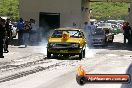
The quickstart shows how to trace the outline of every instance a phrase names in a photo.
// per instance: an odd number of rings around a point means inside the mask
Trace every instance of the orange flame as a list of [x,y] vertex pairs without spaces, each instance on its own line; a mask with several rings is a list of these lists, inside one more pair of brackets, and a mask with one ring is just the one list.
[[79,66],[77,70],[79,76],[85,76],[86,75],[86,71],[81,67],[83,66]]

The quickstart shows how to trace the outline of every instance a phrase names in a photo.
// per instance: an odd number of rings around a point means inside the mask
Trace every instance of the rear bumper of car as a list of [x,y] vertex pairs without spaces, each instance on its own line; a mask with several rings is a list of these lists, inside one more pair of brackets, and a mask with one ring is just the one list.
[[104,43],[93,43],[94,46],[98,46],[105,45]]
[[47,48],[47,50],[49,53],[56,54],[77,54],[81,53],[82,49],[80,48],[74,48],[76,49],[70,48],[64,48],[66,49],[61,48],[57,49],[58,48]]
[[99,45],[105,45],[105,42],[103,41],[99,42],[92,42],[92,45],[96,45],[94,46]]

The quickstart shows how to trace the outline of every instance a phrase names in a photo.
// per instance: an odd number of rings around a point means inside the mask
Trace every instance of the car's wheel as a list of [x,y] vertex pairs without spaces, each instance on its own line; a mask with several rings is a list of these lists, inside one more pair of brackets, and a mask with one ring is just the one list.
[[47,58],[51,58],[51,54],[50,51],[49,53],[47,49]]
[[79,59],[81,60],[83,57],[83,52],[82,50],[80,54],[79,52]]
[[83,58],[85,58],[85,48],[83,51]]

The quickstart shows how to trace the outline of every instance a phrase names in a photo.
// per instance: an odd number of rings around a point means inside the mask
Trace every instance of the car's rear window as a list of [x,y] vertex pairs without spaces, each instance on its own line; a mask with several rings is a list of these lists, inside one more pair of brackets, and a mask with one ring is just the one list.
[[75,38],[80,38],[81,36],[81,32],[78,30],[55,30],[53,34],[52,33],[52,38],[61,38],[63,33],[64,32],[65,32],[69,33],[70,37]]
[[102,28],[96,28],[98,29],[94,29],[92,32],[93,35],[104,35],[104,30],[103,32]]

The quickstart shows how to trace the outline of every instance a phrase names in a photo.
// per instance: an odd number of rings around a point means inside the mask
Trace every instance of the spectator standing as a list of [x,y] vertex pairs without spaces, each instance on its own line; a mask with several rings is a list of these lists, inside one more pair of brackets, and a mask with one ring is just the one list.
[[131,34],[131,27],[130,27],[128,22],[125,22],[123,26],[124,34],[124,44],[126,44],[126,41],[127,39],[129,43],[129,39]]
[[92,30],[96,29],[96,25],[95,27],[94,22],[90,22],[91,26],[90,24],[91,28],[90,26],[91,30]]
[[88,45],[90,48],[92,45],[92,31],[91,24],[88,24],[88,22],[83,23],[86,25],[84,27],[86,34]]
[[17,27],[18,35],[18,42],[20,46],[23,42],[23,34],[24,26],[24,22],[22,18],[21,17],[17,23]]
[[25,46],[25,48],[26,48],[29,42],[29,35],[31,28],[30,22],[29,21],[25,21],[23,33],[23,42]]
[[77,28],[77,25],[74,21],[73,24],[73,28]]
[[9,41],[11,37],[11,26],[9,25],[10,21],[10,19],[7,19],[5,25],[5,30],[4,43],[4,53],[8,53],[10,51],[8,49]]
[[5,34],[4,36],[5,32],[5,20],[1,18],[0,19],[0,58],[4,58],[3,53],[3,41]]
[[39,28],[36,24],[35,20],[34,19],[30,19],[31,26],[30,39],[31,45],[34,45],[32,44],[37,43],[37,39],[38,35],[37,32],[38,34],[37,29]]

